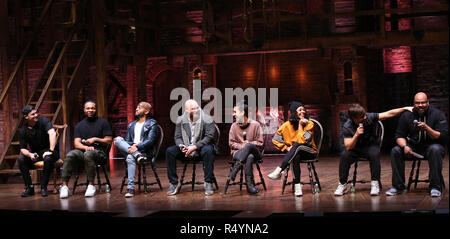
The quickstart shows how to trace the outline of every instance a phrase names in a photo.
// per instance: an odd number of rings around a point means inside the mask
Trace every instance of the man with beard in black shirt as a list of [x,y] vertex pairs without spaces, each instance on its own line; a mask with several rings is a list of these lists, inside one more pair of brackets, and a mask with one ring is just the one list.
[[93,184],[95,177],[95,168],[97,164],[102,163],[106,160],[108,154],[107,150],[112,141],[112,132],[111,127],[107,120],[96,115],[96,103],[92,101],[86,101],[84,105],[84,111],[86,118],[81,121],[75,126],[74,133],[74,143],[75,149],[68,153],[64,162],[62,176],[63,184],[60,193],[60,198],[67,198],[69,193],[69,189],[67,185],[73,170],[75,170],[79,162],[84,162],[87,176],[88,186],[86,190],[85,196],[90,197],[94,196],[96,190]]
[[429,165],[430,195],[433,197],[440,197],[443,183],[444,184],[442,173],[442,161],[447,150],[448,140],[448,124],[444,113],[438,109],[430,105],[426,93],[420,92],[414,96],[414,107],[413,112],[404,112],[401,116],[396,131],[395,136],[397,145],[391,150],[392,180],[392,188],[387,191],[385,195],[393,196],[406,191],[405,182],[405,161],[406,157],[416,157],[418,153],[428,161]]
[[43,160],[44,162],[43,175],[41,182],[41,196],[48,196],[47,187],[50,175],[54,167],[54,163],[58,158],[58,150],[55,151],[56,143],[56,132],[51,122],[45,117],[39,116],[34,106],[28,105],[21,110],[24,118],[24,124],[19,131],[20,150],[20,154],[18,161],[19,167],[23,177],[26,188],[25,192],[20,196],[25,197],[34,195],[34,189],[29,171],[29,170],[33,168],[35,162]]

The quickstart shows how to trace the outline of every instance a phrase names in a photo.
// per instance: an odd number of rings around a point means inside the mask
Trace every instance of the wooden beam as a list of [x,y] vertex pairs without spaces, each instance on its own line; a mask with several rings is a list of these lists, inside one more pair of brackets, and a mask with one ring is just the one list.
[[[0,37],[0,72],[2,79],[2,84],[1,86],[4,90],[7,83],[9,69],[8,68],[8,47],[9,43],[8,41],[9,37]],[[0,102],[0,106],[3,114],[4,127],[3,132],[5,141],[3,142],[4,148],[0,149],[0,151],[6,150],[7,145],[6,143],[10,140],[10,136],[11,124],[9,116],[10,116],[10,109],[9,98],[10,97],[6,96],[2,105]],[[8,21],[8,0],[0,0],[0,22],[4,23]],[[8,24],[0,24],[0,36],[9,36],[8,28]]]
[[94,39],[95,58],[96,66],[96,76],[97,110],[97,114],[101,117],[107,118],[107,105],[106,82],[105,57],[104,48],[105,43],[104,28],[103,15],[104,17],[104,8],[102,0],[91,0],[92,6],[92,16]]
[[[136,81],[138,102],[146,101],[146,91],[145,80],[146,82],[145,73],[146,63],[145,39],[145,29],[138,26],[135,28],[136,34],[136,52],[134,60],[136,67]],[[137,22],[139,22],[142,18],[142,13],[140,8],[138,7],[135,11]]]
[[231,46],[226,43],[218,44],[209,44],[207,49],[204,45],[190,46],[185,45],[168,47],[161,50],[166,55],[171,55],[210,54],[230,52],[240,52],[278,50],[303,49],[326,47],[362,46],[376,48],[399,46],[430,45],[448,44],[449,40],[449,30],[443,30],[441,31],[426,31],[422,40],[415,39],[411,31],[391,32],[386,32],[386,38],[380,37],[378,32],[362,33],[355,33],[351,34],[322,37],[310,37],[305,41],[302,37],[280,40],[267,40],[260,49],[255,49],[252,44],[242,43],[235,43]]

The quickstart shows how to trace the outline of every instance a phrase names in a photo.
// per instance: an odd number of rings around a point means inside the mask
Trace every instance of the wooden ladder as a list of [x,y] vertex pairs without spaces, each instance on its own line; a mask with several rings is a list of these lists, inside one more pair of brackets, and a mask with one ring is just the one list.
[[[87,72],[90,43],[87,39],[81,40],[76,39],[78,35],[83,29],[83,24],[81,17],[77,18],[64,41],[59,41],[55,42],[46,60],[42,71],[25,104],[34,105],[37,110],[42,110],[41,116],[48,117],[52,123],[67,124],[68,120],[68,95],[77,95]],[[17,123],[11,132],[11,136],[0,158],[0,174],[20,173],[18,169],[13,168],[20,154],[19,130],[23,122],[23,117],[20,116]],[[82,6],[82,12],[86,10],[86,0]],[[2,96],[7,93],[8,87],[2,91]],[[17,64],[24,64],[22,58]],[[10,79],[14,81],[14,72]],[[16,65],[15,70],[21,67]],[[23,58],[27,53],[22,53]],[[27,47],[24,51],[28,51]]]

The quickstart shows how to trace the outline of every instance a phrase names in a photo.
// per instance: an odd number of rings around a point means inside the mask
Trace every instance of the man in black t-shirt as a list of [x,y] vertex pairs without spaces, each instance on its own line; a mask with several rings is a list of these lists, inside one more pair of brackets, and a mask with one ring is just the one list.
[[43,160],[44,162],[43,177],[41,180],[41,196],[48,196],[47,187],[50,175],[54,167],[54,164],[58,157],[58,152],[55,148],[56,144],[56,133],[51,122],[45,117],[40,117],[32,105],[27,105],[22,110],[25,123],[19,131],[20,151],[20,155],[18,161],[19,167],[23,177],[26,188],[25,192],[20,196],[25,197],[34,195],[34,189],[29,171],[30,169],[34,168],[34,163]]
[[349,107],[348,113],[349,119],[344,124],[341,131],[343,137],[344,151],[341,153],[341,157],[339,165],[339,184],[334,194],[337,196],[341,196],[347,192],[347,181],[350,167],[358,158],[363,157],[368,159],[370,163],[371,175],[371,191],[370,193],[373,197],[379,195],[379,184],[381,175],[380,154],[380,148],[376,133],[377,122],[397,115],[407,110],[411,111],[413,107],[406,107],[394,109],[381,113],[366,113],[365,109],[360,104],[354,104]]
[[440,197],[444,181],[442,173],[442,162],[447,150],[448,140],[448,124],[444,112],[430,105],[426,93],[420,92],[414,96],[414,108],[413,112],[405,112],[400,117],[395,134],[397,146],[394,147],[391,152],[392,178],[392,188],[387,191],[385,195],[393,196],[406,191],[405,182],[405,158],[422,157],[428,161],[429,166],[430,196],[435,197]]
[[72,173],[76,169],[78,162],[83,162],[86,170],[88,185],[85,195],[86,197],[90,197],[94,196],[96,190],[93,184],[95,177],[95,169],[96,165],[106,163],[106,159],[108,154],[107,150],[112,141],[112,132],[110,124],[103,118],[97,117],[96,112],[96,104],[92,101],[87,101],[84,105],[84,111],[86,118],[81,121],[75,126],[74,133],[74,143],[75,149],[68,153],[64,162],[62,176],[63,184],[60,191],[60,198],[67,198],[69,193],[69,189],[67,185]]

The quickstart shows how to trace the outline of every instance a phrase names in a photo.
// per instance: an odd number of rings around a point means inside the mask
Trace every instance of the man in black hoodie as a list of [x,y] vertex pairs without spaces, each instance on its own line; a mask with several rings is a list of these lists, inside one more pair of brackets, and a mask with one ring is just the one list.
[[448,124],[444,113],[430,105],[426,93],[420,92],[414,96],[414,107],[413,112],[404,112],[401,116],[399,120],[395,135],[397,145],[391,150],[392,178],[392,184],[394,186],[385,193],[390,196],[405,192],[405,157],[417,157],[412,154],[416,153],[423,156],[429,162],[430,194],[433,197],[440,197],[443,183],[442,168],[442,162],[447,149],[448,139]]

